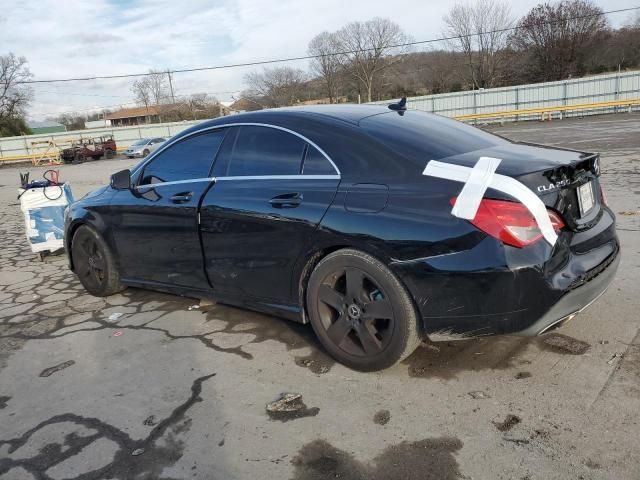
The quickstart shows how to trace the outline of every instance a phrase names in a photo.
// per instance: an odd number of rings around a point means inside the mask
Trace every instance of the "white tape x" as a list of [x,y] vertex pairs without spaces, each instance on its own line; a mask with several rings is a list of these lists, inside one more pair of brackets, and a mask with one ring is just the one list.
[[451,212],[456,217],[470,220],[474,218],[486,191],[489,187],[507,194],[521,202],[533,215],[545,240],[553,246],[557,240],[557,235],[552,225],[545,205],[536,194],[523,184],[513,178],[495,173],[502,159],[488,157],[481,157],[473,168],[431,160],[423,171],[424,175],[461,182],[465,184]]

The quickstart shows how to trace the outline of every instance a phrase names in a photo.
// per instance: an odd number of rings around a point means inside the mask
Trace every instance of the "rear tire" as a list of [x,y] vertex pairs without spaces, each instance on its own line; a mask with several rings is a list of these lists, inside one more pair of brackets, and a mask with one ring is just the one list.
[[114,151],[110,149],[106,149],[106,151],[105,155],[107,159],[111,159],[115,157],[115,153]]
[[76,231],[72,239],[71,252],[75,272],[86,290],[92,295],[100,297],[108,296],[123,290],[116,265],[113,256],[105,242],[97,232],[86,225],[82,225]]
[[401,361],[412,353],[421,341],[415,308],[407,290],[385,265],[370,255],[354,249],[343,249],[329,255],[319,262],[312,273],[307,286],[306,304],[311,324],[320,342],[334,358],[348,367],[362,371],[373,371],[388,368]]

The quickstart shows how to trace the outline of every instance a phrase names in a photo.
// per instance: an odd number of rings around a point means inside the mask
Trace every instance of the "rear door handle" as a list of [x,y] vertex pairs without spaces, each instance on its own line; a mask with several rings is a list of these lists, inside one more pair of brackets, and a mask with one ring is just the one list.
[[285,194],[277,195],[270,200],[270,204],[275,208],[294,208],[300,205],[303,199],[303,193],[287,193]]
[[192,199],[193,193],[194,192],[181,192],[170,197],[170,200],[174,203],[184,203],[188,202]]

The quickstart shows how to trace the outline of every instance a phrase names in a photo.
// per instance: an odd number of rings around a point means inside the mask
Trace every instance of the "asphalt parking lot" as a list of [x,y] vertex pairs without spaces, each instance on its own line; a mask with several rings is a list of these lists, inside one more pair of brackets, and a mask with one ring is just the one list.
[[[524,123],[490,128],[509,138],[601,152],[604,184],[609,203],[617,215],[624,256],[615,282],[598,302],[554,333],[535,339],[500,337],[424,345],[401,365],[379,373],[357,373],[331,361],[314,340],[310,328],[274,318],[208,302],[135,289],[104,299],[89,297],[66,267],[65,256],[52,256],[39,263],[29,249],[16,196],[19,171],[29,170],[33,179],[46,169],[15,166],[0,169],[0,246],[0,479],[229,479],[252,478],[308,480],[315,479],[638,479],[640,470],[640,193],[640,115],[622,114],[572,120]],[[110,173],[135,164],[134,160],[116,159],[60,167],[61,178],[70,182],[76,198],[107,181]],[[304,406],[291,414],[269,415],[264,406],[286,392],[301,394]]]

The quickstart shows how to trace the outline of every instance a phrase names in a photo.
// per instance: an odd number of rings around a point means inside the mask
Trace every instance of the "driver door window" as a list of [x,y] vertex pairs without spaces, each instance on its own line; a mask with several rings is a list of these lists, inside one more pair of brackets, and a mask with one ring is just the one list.
[[225,130],[215,130],[185,139],[171,146],[159,154],[145,167],[138,185],[149,185],[159,183],[174,182],[209,177],[211,166],[225,135]]

